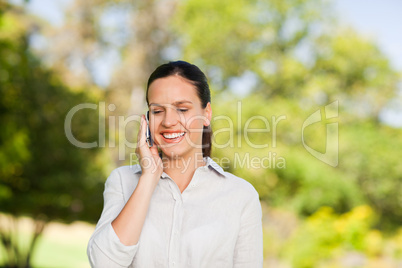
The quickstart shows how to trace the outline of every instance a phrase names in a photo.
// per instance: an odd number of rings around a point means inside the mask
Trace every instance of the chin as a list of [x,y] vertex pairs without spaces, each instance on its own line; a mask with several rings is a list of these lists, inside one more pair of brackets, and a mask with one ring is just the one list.
[[191,148],[190,150],[186,150],[185,148],[174,148],[174,145],[173,147],[167,148],[163,148],[162,151],[165,156],[171,159],[177,159],[188,156],[191,156],[193,152],[192,152]]
[[167,158],[172,159],[179,159],[185,156],[186,154],[179,152],[171,150],[167,150],[169,151],[163,151],[163,153]]

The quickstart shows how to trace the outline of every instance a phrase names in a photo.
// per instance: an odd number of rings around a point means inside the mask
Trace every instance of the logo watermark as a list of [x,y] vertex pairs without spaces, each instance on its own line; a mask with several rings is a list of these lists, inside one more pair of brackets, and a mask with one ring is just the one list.
[[[242,102],[238,101],[236,108],[236,112],[229,115],[219,115],[211,118],[211,124],[226,126],[215,130],[212,141],[212,147],[220,149],[231,148],[241,148],[245,145],[256,150],[265,150],[264,156],[253,156],[248,152],[244,154],[236,153],[230,158],[213,159],[218,163],[227,168],[229,164],[235,168],[286,168],[286,159],[277,152],[269,151],[269,148],[277,148],[278,144],[277,138],[282,134],[281,123],[290,119],[285,115],[277,115],[265,116],[260,114],[251,116],[242,122]],[[131,142],[127,139],[126,130],[130,124],[134,124],[138,130],[141,122],[141,115],[119,116],[106,116],[107,111],[113,112],[117,107],[113,104],[106,105],[104,101],[97,104],[91,103],[83,103],[72,107],[66,115],[64,126],[65,134],[70,143],[77,147],[85,149],[99,147],[118,148],[118,160],[125,160],[127,156],[127,149],[136,149],[138,142]],[[305,119],[301,127],[301,142],[306,151],[320,161],[334,167],[338,166],[338,152],[339,148],[338,129],[338,122],[333,122],[338,116],[338,101],[335,101],[316,111]],[[83,112],[98,112],[98,139],[93,141],[81,141],[74,137],[72,129],[72,122],[76,113]],[[326,123],[326,135],[322,138],[326,146],[323,153],[306,144],[305,129],[317,123]],[[198,115],[190,117],[184,115],[178,110],[173,107],[175,113],[169,113],[184,127],[197,120],[207,120],[202,116]],[[188,144],[197,148],[203,145],[196,144],[190,139],[189,135],[185,135],[185,139]],[[260,134],[259,143],[251,138],[254,134]],[[193,129],[189,128],[188,131],[194,133],[203,131],[203,129]],[[174,144],[165,144],[166,147],[174,146]],[[136,136],[136,133],[130,133],[130,137]],[[151,129],[156,129],[159,127],[154,125]],[[131,155],[136,154],[130,154],[130,163],[133,159]],[[106,130],[110,133],[107,139]],[[164,146],[158,145],[162,151]],[[106,119],[110,123],[106,126]],[[165,107],[171,107],[168,103]],[[151,120],[150,124],[155,123]]]
[[[234,157],[232,159],[226,156],[218,158],[219,157],[211,157],[211,161],[212,160],[225,170],[227,170],[231,168],[235,169],[239,168],[250,169],[282,169],[286,168],[286,162],[285,158],[277,155],[277,153],[269,151],[267,154],[261,157],[259,156],[253,156],[249,153],[241,154],[237,152],[234,153]],[[166,161],[166,159],[162,159],[162,165],[164,169],[175,168],[181,169],[181,173],[185,173],[189,167],[197,168],[197,167],[202,165],[204,163],[200,163],[200,159],[203,159],[202,155],[198,155],[196,154],[193,160],[191,157],[186,159],[182,158],[179,158],[174,161]],[[141,158],[141,166],[146,169],[151,168],[152,173],[156,171],[156,167],[153,158]],[[130,166],[135,166],[133,165],[139,164],[139,159],[135,153],[130,153]]]
[[[338,122],[334,122],[330,121],[331,119],[338,118],[338,101],[335,101],[318,110],[309,116],[304,122],[302,128],[302,143],[305,149],[312,155],[316,158],[325,163],[331,166],[335,167],[338,165],[339,143]],[[319,122],[323,122],[326,124],[325,149],[324,153],[319,152],[319,151],[312,148],[305,143],[304,132],[307,127],[314,124]]]

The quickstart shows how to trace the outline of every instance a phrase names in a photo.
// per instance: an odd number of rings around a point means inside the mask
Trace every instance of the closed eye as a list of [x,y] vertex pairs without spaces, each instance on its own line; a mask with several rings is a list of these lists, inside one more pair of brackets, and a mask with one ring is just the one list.
[[188,109],[178,109],[178,111],[183,112],[183,113],[188,111]]

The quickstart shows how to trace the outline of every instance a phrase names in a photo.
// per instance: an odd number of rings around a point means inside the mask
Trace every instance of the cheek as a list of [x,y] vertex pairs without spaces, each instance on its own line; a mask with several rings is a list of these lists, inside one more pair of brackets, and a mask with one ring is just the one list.
[[198,130],[199,133],[200,129],[202,131],[204,125],[205,119],[205,117],[202,109],[194,109],[192,112],[186,115],[185,114],[186,120],[185,124],[186,128],[190,130],[190,131],[193,130],[193,132]]
[[149,126],[150,128],[151,133],[154,134],[156,130],[157,131],[158,130],[158,126],[161,124],[161,120],[158,118],[156,118],[154,117],[151,122]]
[[198,132],[202,133],[202,132],[204,125],[204,119],[200,116],[194,116],[192,117],[187,119],[186,122],[186,128],[193,133]]

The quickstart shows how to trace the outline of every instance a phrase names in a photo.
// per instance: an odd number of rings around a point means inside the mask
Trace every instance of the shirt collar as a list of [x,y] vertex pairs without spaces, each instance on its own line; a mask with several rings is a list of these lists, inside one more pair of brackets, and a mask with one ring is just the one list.
[[[226,177],[225,174],[224,169],[223,171],[222,167],[209,157],[205,157],[203,158],[206,164],[205,167],[206,167],[213,170],[224,177]],[[131,166],[131,167],[134,173],[139,173],[141,172],[141,168],[139,164],[135,164],[137,165]],[[168,176],[165,172],[164,174],[163,172],[162,177],[164,177]]]
[[222,167],[209,157],[204,157],[204,161],[206,162],[206,166],[210,168],[211,168],[217,172],[221,175],[225,177],[226,177],[225,174],[224,169],[223,171]]

